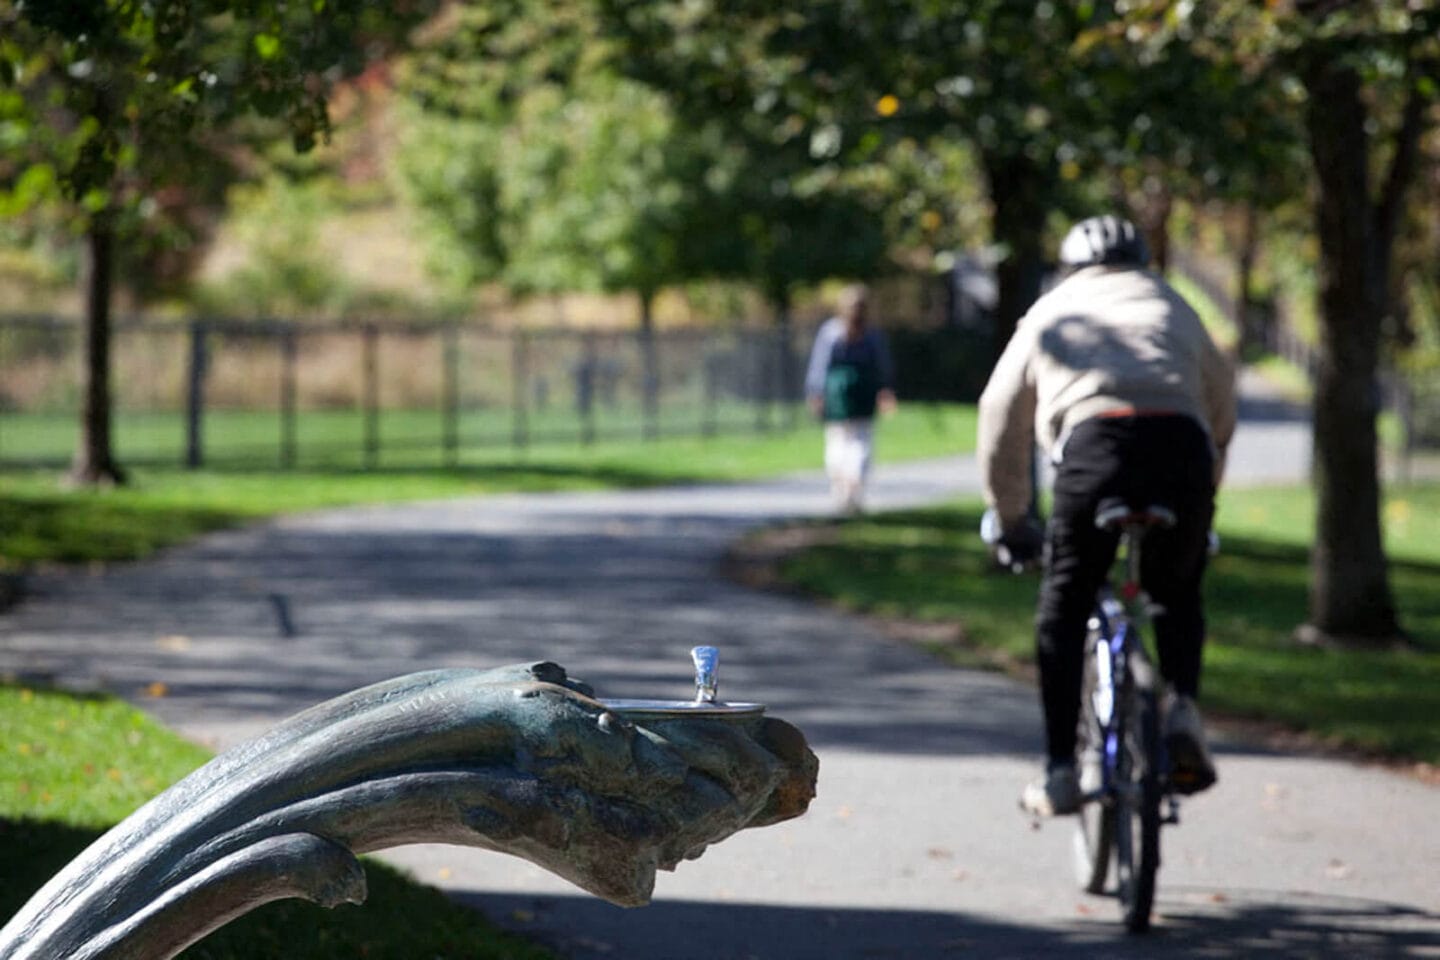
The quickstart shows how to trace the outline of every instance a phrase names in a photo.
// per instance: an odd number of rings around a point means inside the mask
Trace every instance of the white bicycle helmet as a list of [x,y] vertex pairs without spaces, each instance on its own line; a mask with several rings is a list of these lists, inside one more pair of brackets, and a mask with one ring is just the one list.
[[1073,268],[1092,265],[1143,266],[1149,262],[1149,251],[1141,234],[1130,220],[1110,215],[1087,218],[1074,225],[1067,234],[1062,243],[1059,256],[1062,265]]

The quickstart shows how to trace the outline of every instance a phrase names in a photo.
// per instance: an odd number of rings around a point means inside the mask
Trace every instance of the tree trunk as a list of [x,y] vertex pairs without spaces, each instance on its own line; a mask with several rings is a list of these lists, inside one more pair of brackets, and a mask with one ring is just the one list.
[[82,379],[83,390],[79,444],[69,474],[70,482],[85,485],[112,485],[125,483],[125,474],[113,458],[111,432],[112,420],[110,376],[111,307],[113,287],[114,230],[112,215],[106,211],[93,215],[87,233],[86,308]]
[[1260,319],[1253,295],[1253,278],[1258,251],[1258,214],[1253,204],[1245,204],[1242,213],[1241,237],[1237,262],[1236,316],[1234,320],[1240,335],[1240,356],[1244,357],[1265,346],[1265,331],[1261,329]]
[[997,268],[997,299],[993,347],[994,356],[998,358],[1013,334],[1018,321],[1040,295],[1045,265],[1042,243],[1049,194],[1049,173],[1023,155],[988,155],[984,158],[993,210],[992,234],[1005,253]]
[[1316,56],[1305,76],[1310,105],[1306,117],[1318,183],[1317,222],[1320,244],[1320,292],[1321,342],[1314,401],[1314,439],[1317,515],[1308,624],[1301,631],[1311,638],[1387,644],[1400,636],[1381,533],[1376,421],[1379,395],[1377,373],[1379,338],[1385,298],[1383,237],[1378,236],[1370,199],[1368,139],[1360,76],[1341,59]]
[[1169,189],[1161,185],[1157,176],[1155,186],[1148,186],[1140,192],[1137,205],[1141,231],[1150,249],[1153,269],[1163,276],[1167,273],[1170,259],[1169,223],[1173,209],[1173,197]]
[[803,391],[800,385],[799,360],[794,352],[791,303],[789,292],[785,290],[774,303],[776,325],[778,376],[778,390],[784,411],[786,429],[794,429],[798,424],[803,398]]
[[656,439],[659,434],[658,424],[659,404],[659,375],[657,351],[654,336],[653,307],[654,292],[640,290],[640,328],[639,332],[642,357],[642,432],[645,439]]

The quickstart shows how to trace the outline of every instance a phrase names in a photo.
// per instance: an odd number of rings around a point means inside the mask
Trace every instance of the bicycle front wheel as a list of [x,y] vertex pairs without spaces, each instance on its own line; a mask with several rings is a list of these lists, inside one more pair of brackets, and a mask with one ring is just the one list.
[[1118,890],[1125,927],[1132,932],[1143,932],[1149,929],[1155,891],[1155,881],[1160,861],[1159,848],[1161,792],[1158,765],[1159,750],[1158,707],[1151,671],[1132,660],[1132,682],[1122,707],[1126,711],[1117,774],[1116,800],[1112,809]]

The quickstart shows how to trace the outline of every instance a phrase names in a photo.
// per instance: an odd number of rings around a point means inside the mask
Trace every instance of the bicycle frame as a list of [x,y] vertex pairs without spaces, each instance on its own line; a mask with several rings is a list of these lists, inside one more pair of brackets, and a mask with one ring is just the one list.
[[[1161,507],[1137,513],[1121,508],[1097,514],[1096,523],[1103,528],[1119,527],[1125,574],[1117,592],[1108,582],[1101,587],[1086,639],[1087,680],[1077,747],[1082,765],[1081,784],[1086,787],[1076,833],[1077,875],[1084,889],[1095,894],[1104,890],[1113,852],[1124,921],[1130,932],[1141,932],[1149,927],[1159,860],[1159,827],[1164,822],[1178,822],[1178,808],[1168,782],[1168,759],[1159,733],[1156,673],[1143,641],[1143,631],[1150,621],[1150,601],[1140,583],[1140,544],[1149,526],[1174,524],[1173,514]],[[1098,758],[1099,783],[1086,774]],[[1170,814],[1162,819],[1159,806],[1168,797]]]
[[[1095,650],[1097,671],[1093,706],[1103,734],[1102,779],[1099,789],[1086,795],[1085,802],[1100,801],[1115,789],[1115,775],[1120,742],[1125,733],[1125,710],[1116,710],[1117,704],[1124,704],[1130,695],[1137,661],[1145,671],[1153,671],[1153,665],[1142,634],[1150,622],[1150,599],[1141,586],[1139,577],[1140,543],[1145,527],[1131,523],[1122,530],[1121,547],[1125,560],[1125,576],[1117,593],[1108,581],[1101,587],[1091,622],[1097,643],[1103,643],[1106,655]],[[1166,795],[1174,802],[1164,773],[1169,767],[1163,740],[1159,745],[1158,760]]]

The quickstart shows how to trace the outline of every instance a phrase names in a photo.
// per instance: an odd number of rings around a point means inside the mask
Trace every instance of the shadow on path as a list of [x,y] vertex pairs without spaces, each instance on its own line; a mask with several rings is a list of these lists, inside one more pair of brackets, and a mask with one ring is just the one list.
[[[687,698],[693,694],[689,647],[708,642],[724,650],[721,696],[766,702],[774,713],[800,725],[816,745],[941,755],[1033,753],[1039,746],[1034,698],[998,676],[967,677],[899,643],[880,642],[864,623],[792,598],[753,591],[713,577],[714,558],[739,528],[734,520],[693,517],[596,516],[558,512],[488,529],[484,518],[456,516],[454,531],[432,514],[424,529],[385,529],[383,520],[359,530],[270,527],[215,537],[159,561],[93,578],[60,578],[37,582],[37,603],[14,614],[6,669],[21,678],[75,689],[102,688],[136,700],[171,724],[269,722],[351,689],[404,673],[441,666],[489,666],[553,659],[609,697]],[[164,697],[144,699],[156,683],[163,684]],[[43,618],[31,633],[27,619],[37,611]]]
[[1160,899],[1157,925],[1148,935],[1128,936],[1120,925],[1116,904],[1102,897],[1077,898],[1077,918],[1071,923],[1040,928],[973,913],[679,901],[661,902],[630,912],[593,899],[460,893],[455,898],[481,909],[504,927],[538,938],[573,960],[599,960],[623,955],[628,960],[831,960],[838,957],[907,960],[953,957],[982,958],[1260,958],[1275,960],[1433,957],[1440,938],[1440,915],[1367,900],[1239,889],[1225,893],[1173,891]]

